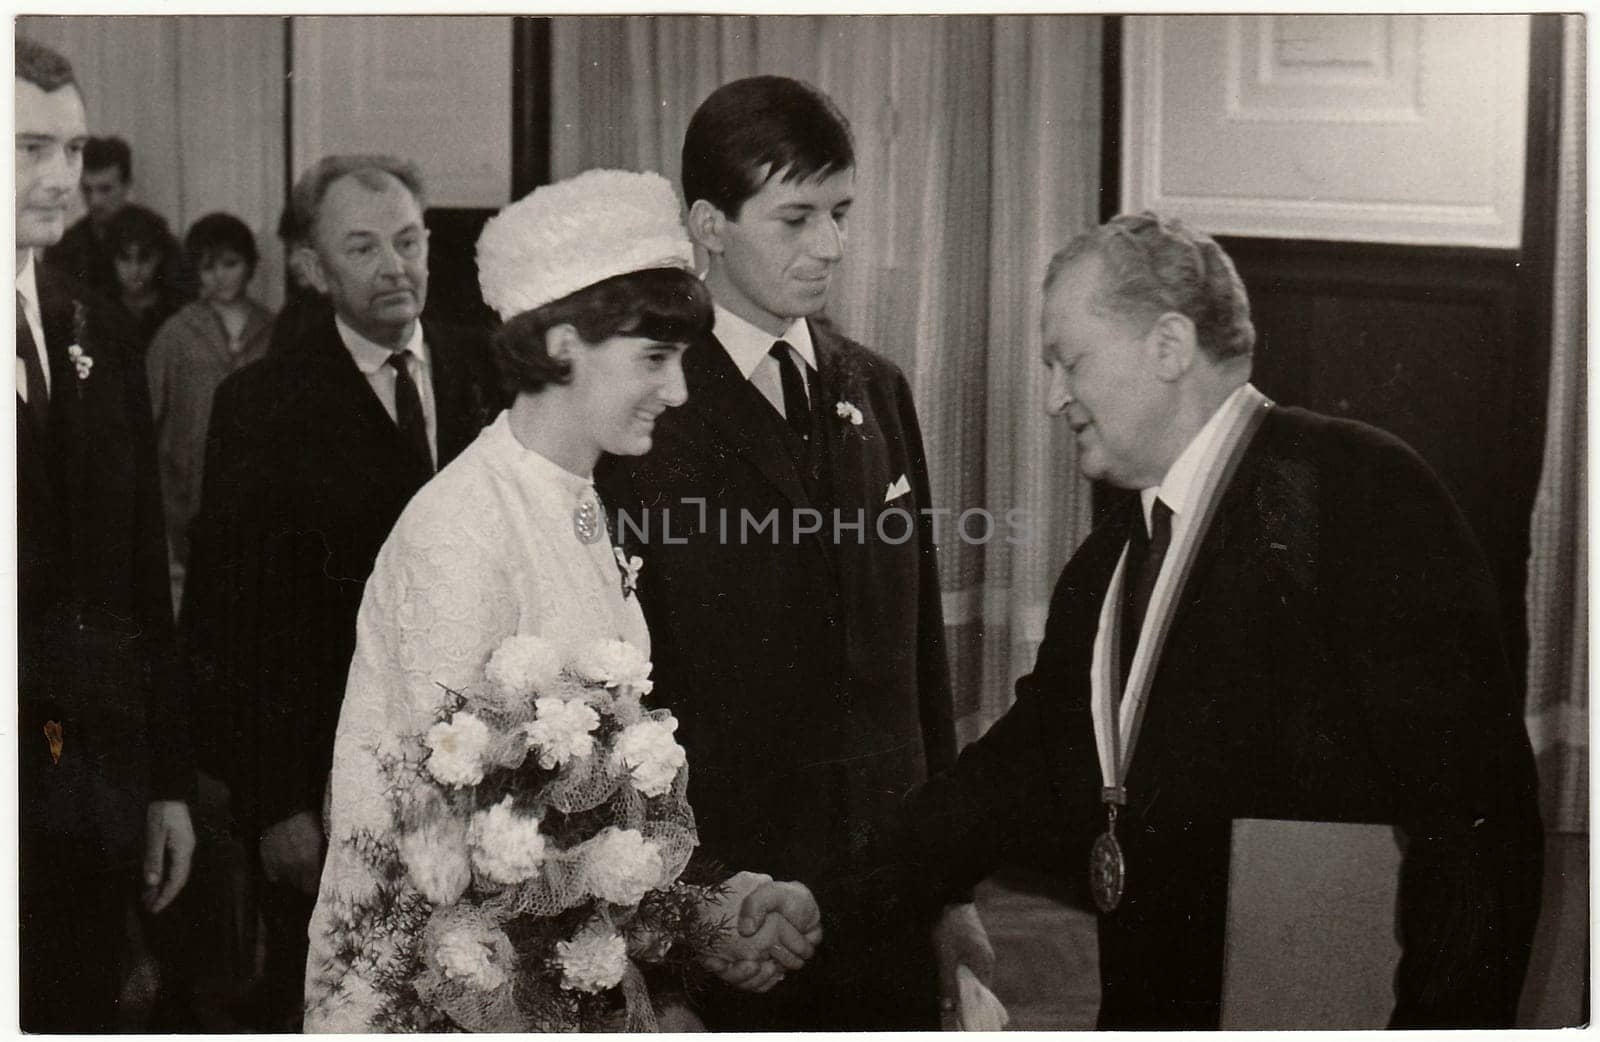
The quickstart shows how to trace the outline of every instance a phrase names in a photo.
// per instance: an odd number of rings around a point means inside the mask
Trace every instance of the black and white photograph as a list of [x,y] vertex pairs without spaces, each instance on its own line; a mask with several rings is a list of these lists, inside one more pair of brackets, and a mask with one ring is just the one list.
[[224,13],[14,11],[15,549],[14,971],[6,1030],[37,1034],[1427,1030],[1580,1028],[1590,1023],[1587,11],[1067,12],[863,8],[407,11],[376,6]]

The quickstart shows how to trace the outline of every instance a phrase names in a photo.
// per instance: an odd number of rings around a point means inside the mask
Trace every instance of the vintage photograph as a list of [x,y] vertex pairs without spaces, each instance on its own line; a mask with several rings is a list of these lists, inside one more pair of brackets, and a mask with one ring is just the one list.
[[1589,1023],[1587,303],[1587,15],[1579,13],[849,14],[32,14],[14,16],[17,968],[13,1028],[29,1033],[760,1032],[1561,1028]]

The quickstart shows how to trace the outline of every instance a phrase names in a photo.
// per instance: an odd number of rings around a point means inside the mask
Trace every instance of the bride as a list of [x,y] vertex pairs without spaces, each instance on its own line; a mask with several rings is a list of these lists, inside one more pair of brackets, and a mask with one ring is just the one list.
[[[319,1031],[643,1029],[656,1026],[643,965],[745,967],[724,979],[760,990],[782,974],[770,961],[751,973],[762,950],[795,967],[820,937],[816,907],[803,887],[741,872],[723,888],[688,882],[683,873],[696,839],[685,793],[686,767],[670,713],[648,708],[650,637],[633,588],[646,577],[614,548],[589,476],[601,452],[634,455],[650,450],[656,417],[687,400],[681,361],[685,343],[709,331],[713,315],[669,183],[656,174],[591,171],[533,193],[490,220],[477,246],[483,298],[505,320],[493,346],[503,380],[516,401],[411,501],[379,555],[358,616],[358,638],[337,733],[330,792],[329,852],[310,929],[306,1029]],[[781,888],[791,922],[773,913],[755,937],[727,936],[716,915],[760,887]]]

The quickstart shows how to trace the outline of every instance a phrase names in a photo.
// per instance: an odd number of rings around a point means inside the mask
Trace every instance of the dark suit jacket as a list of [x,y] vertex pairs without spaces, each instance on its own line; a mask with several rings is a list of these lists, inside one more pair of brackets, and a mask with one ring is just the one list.
[[[658,419],[652,451],[641,457],[603,460],[595,478],[622,539],[645,560],[639,591],[652,635],[656,703],[673,709],[690,762],[690,794],[704,851],[731,870],[752,869],[781,878],[804,878],[891,809],[913,785],[954,757],[952,712],[931,521],[920,513],[931,501],[922,441],[908,385],[895,365],[813,321],[818,370],[812,396],[819,457],[796,463],[799,441],[711,336],[690,346],[683,361],[690,401]],[[936,1027],[933,972],[925,967],[926,944],[899,939],[902,950],[830,950],[772,994],[753,998],[747,1013],[708,1011],[710,1027]],[[821,511],[821,533],[795,535],[794,511]],[[909,982],[857,974],[863,963],[901,966]],[[839,401],[856,405],[864,422],[854,426],[835,412]],[[888,487],[903,475],[911,491],[886,504]],[[879,514],[898,508],[884,523],[888,539],[877,536]],[[777,527],[754,530],[771,512],[778,516]]]
[[[408,467],[398,430],[345,349],[328,311],[317,333],[230,376],[218,389],[209,430],[201,506],[191,530],[191,563],[182,620],[195,699],[204,707],[206,733],[221,738],[206,760],[231,787],[236,815],[251,833],[306,809],[319,813],[354,640],[356,615],[376,554],[422,477]],[[437,410],[437,461],[445,465],[471,441],[500,405],[485,339],[479,334],[425,323]]]
[[[37,427],[17,401],[19,772],[23,835],[69,835],[102,849],[96,858],[135,858],[149,799],[188,799],[194,784],[189,718],[174,680],[171,602],[164,576],[166,551],[150,409],[143,371],[102,311],[85,304],[41,264],[37,282],[52,384],[46,421]],[[51,719],[64,727],[60,762],[53,762],[42,728]],[[75,343],[94,364],[81,380],[67,352]],[[24,840],[25,865],[34,851]]]
[[[1538,907],[1541,851],[1533,762],[1498,632],[1490,578],[1466,524],[1437,479],[1405,445],[1371,427],[1276,407],[1261,426],[1226,491],[1184,591],[1154,681],[1127,783],[1129,803],[1117,827],[1129,868],[1122,907],[1100,919],[1103,1028],[1217,1027],[1231,822],[1242,817],[1396,823],[1409,841],[1402,874],[1397,1026],[1509,1026],[1514,1015]],[[1086,875],[1089,845],[1106,826],[1090,714],[1089,669],[1101,604],[1137,509],[1137,503],[1087,538],[1058,582],[1034,671],[1017,683],[1017,704],[956,765],[910,800],[899,833],[882,841],[873,871],[834,876],[821,886],[823,907],[864,908],[873,915],[910,915],[1006,862],[1020,862],[1078,881]]]
[[86,215],[67,229],[61,240],[44,251],[44,261],[62,281],[64,285],[77,292],[90,294],[108,301],[116,297],[118,290],[112,254],[109,247],[95,231],[90,218]]

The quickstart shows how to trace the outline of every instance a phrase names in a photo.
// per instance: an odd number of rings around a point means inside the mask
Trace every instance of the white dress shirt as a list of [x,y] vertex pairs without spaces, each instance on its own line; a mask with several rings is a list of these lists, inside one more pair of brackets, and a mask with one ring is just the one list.
[[[22,268],[17,274],[16,288],[22,299],[23,316],[31,332],[42,369],[47,391],[51,389],[51,369],[44,336],[37,284],[37,267],[32,250],[28,250]],[[19,396],[27,402],[27,381],[25,363],[18,357],[15,361],[16,390]]]
[[[393,350],[366,338],[336,316],[335,324],[342,341],[359,369],[392,420],[398,421],[396,398],[396,373],[388,363]],[[424,416],[429,450],[437,466],[437,425],[435,400],[431,376],[431,358],[423,337],[421,321],[415,323],[412,336],[404,347],[408,371],[417,386]]]
[[743,376],[753,384],[781,416],[785,416],[780,368],[778,362],[769,353],[774,343],[781,339],[790,344],[804,365],[808,400],[811,395],[817,369],[815,349],[805,318],[796,318],[782,336],[776,337],[720,306],[714,306],[714,323],[713,332]]
[[[1220,441],[1220,433],[1228,427],[1234,414],[1248,404],[1244,393],[1249,384],[1243,384],[1229,395],[1170,466],[1159,485],[1141,490],[1140,494],[1144,525],[1149,533],[1154,502],[1158,497],[1171,509],[1171,540],[1157,577],[1156,591],[1163,589],[1159,579],[1183,558],[1183,551],[1196,519],[1206,504],[1196,501],[1200,491],[1194,482],[1202,475],[1209,473],[1224,446]],[[1120,609],[1107,602],[1100,617],[1095,648],[1109,638],[1109,628],[1120,620]],[[1158,615],[1158,605],[1153,595],[1146,614],[1146,624]],[[1126,548],[1123,561],[1119,561],[1118,573],[1125,567]],[[1218,489],[1216,494],[1221,495],[1226,489]],[[1182,592],[1173,590],[1172,597]]]

